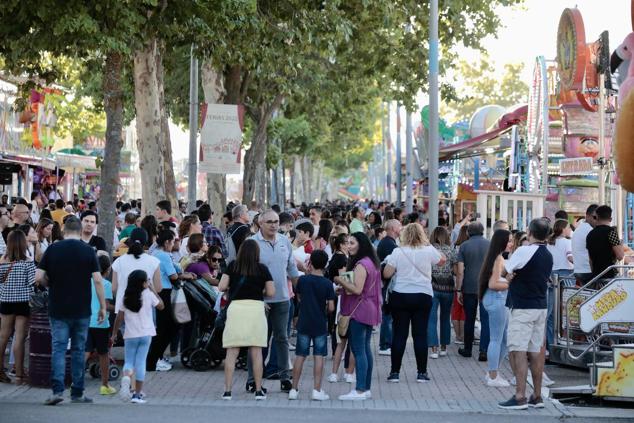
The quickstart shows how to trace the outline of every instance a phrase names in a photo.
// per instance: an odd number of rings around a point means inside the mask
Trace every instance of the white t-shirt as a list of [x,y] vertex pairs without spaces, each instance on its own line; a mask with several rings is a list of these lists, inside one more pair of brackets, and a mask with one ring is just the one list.
[[441,253],[431,245],[418,248],[406,247],[398,247],[385,259],[386,263],[396,269],[394,286],[393,284],[393,290],[400,293],[422,293],[433,296],[433,290],[431,282],[432,276],[432,266],[438,264],[441,258]]
[[187,248],[189,237],[187,236],[182,239],[180,244],[179,251],[180,256],[183,257],[189,254],[189,252]]
[[150,281],[152,281],[153,275],[160,265],[160,261],[157,258],[145,253],[144,253],[137,259],[131,254],[126,254],[115,260],[112,266],[113,271],[117,273],[117,279],[118,285],[116,293],[115,309],[115,313],[119,311],[122,307],[123,298],[127,284],[128,278],[131,273],[136,270],[142,270],[146,272]]
[[555,245],[548,244],[547,247],[551,253],[553,257],[553,271],[558,270],[569,270],[573,269],[573,264],[568,260],[568,256],[572,256],[572,249],[570,240],[564,237],[556,238]]
[[585,221],[579,225],[573,233],[571,240],[572,252],[574,264],[574,273],[584,274],[585,273],[592,273],[590,265],[589,256],[586,243],[587,234],[594,228]]
[[[305,252],[305,247],[303,246],[299,246],[301,247],[294,248],[292,253],[295,260],[301,263],[305,264],[307,263],[309,258],[310,258],[310,255]],[[304,273],[304,272],[299,271],[300,276],[305,274]]]
[[124,339],[143,337],[149,336],[152,337],[156,335],[155,325],[153,319],[153,308],[159,304],[159,299],[149,289],[145,289],[141,294],[142,305],[138,312],[133,312],[127,309],[123,303],[121,305],[121,310],[125,312],[125,318]]

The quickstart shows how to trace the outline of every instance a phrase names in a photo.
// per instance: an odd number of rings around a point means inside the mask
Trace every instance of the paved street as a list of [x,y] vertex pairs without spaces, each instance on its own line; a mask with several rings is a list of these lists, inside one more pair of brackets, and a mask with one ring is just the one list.
[[[322,421],[329,416],[343,422],[358,421],[360,413],[367,422],[383,421],[388,411],[392,416],[395,411],[400,421],[421,421],[421,410],[424,416],[449,422],[462,420],[461,416],[474,415],[474,422],[483,421],[499,422],[510,422],[529,417],[533,420],[552,421],[565,417],[590,417],[609,416],[613,418],[634,416],[633,410],[585,408],[565,406],[557,402],[547,401],[545,409],[514,412],[498,409],[496,403],[513,395],[513,388],[487,388],[483,382],[486,366],[475,359],[465,359],[457,355],[457,347],[452,344],[448,357],[429,361],[429,371],[432,381],[426,384],[415,383],[414,352],[409,344],[399,384],[388,384],[385,380],[389,371],[389,357],[375,356],[375,368],[372,388],[373,400],[353,403],[337,401],[336,397],[350,390],[350,385],[342,382],[334,384],[324,382],[324,389],[334,400],[321,403],[308,400],[312,370],[308,364],[305,368],[298,401],[289,401],[284,393],[279,392],[279,381],[265,381],[270,390],[267,401],[258,404],[243,390],[247,373],[238,369],[234,386],[234,401],[223,402],[219,398],[223,390],[223,373],[220,369],[202,373],[184,369],[178,363],[171,372],[149,374],[145,388],[149,396],[148,404],[141,406],[123,405],[117,396],[107,398],[97,395],[98,383],[87,375],[87,394],[95,399],[96,405],[87,407],[65,404],[53,410],[39,405],[49,395],[47,390],[0,384],[0,404],[8,412],[1,417],[20,416],[20,421],[42,421],[42,416],[50,415],[53,421],[84,421],[88,415],[91,421],[112,421],[113,414],[83,410],[116,410],[127,415],[143,415],[142,421],[152,421],[160,417],[185,417],[192,421],[207,421],[212,406],[214,416],[228,417],[238,422],[244,421],[256,411],[260,417],[275,416],[276,421]],[[561,385],[573,385],[586,383],[587,373],[577,370],[552,366],[547,369],[549,375]],[[503,375],[508,378],[511,374],[506,361]],[[329,371],[332,362],[329,358],[325,364]],[[375,350],[378,334],[372,339]],[[99,414],[103,420],[95,419]],[[142,414],[137,408],[144,408]]]

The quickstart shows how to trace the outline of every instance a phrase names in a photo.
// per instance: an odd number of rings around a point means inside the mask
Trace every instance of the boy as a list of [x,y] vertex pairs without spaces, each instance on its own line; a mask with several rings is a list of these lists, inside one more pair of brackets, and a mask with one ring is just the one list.
[[322,249],[311,252],[307,273],[299,278],[296,288],[296,294],[299,299],[300,308],[297,329],[296,357],[293,368],[292,388],[289,393],[289,400],[296,400],[299,394],[298,388],[304,362],[309,353],[311,342],[313,346],[314,366],[314,388],[312,392],[312,399],[318,401],[328,400],[329,396],[321,388],[324,360],[327,353],[327,339],[328,335],[327,312],[333,312],[335,308],[334,302],[336,298],[332,282],[324,277],[324,270],[328,261],[328,256]]
[[102,323],[98,323],[97,319],[99,308],[99,301],[96,294],[94,284],[92,286],[92,300],[91,305],[92,311],[86,345],[86,360],[95,349],[98,354],[102,385],[100,386],[100,395],[113,395],[118,391],[109,385],[109,351],[110,331],[109,312],[114,310],[112,287],[111,282],[107,278],[110,271],[111,263],[107,254],[99,254],[98,259],[103,279],[104,292],[106,301],[106,318]]

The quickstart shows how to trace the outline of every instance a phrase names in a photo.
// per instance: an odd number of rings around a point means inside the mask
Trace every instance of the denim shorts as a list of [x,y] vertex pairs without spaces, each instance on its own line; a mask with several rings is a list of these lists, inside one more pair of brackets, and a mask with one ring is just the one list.
[[310,346],[312,340],[313,350],[313,356],[327,356],[327,336],[326,334],[318,336],[311,336],[301,333],[297,333],[295,356],[299,356],[306,357],[310,355]]

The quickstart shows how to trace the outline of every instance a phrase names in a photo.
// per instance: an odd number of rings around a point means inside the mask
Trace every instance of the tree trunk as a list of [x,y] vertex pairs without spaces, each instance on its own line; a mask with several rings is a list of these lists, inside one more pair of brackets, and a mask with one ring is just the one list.
[[[226,93],[223,84],[223,74],[216,69],[213,65],[211,59],[203,60],[201,68],[201,79],[205,102],[209,104],[217,104],[222,103]],[[207,200],[214,213],[213,219],[216,226],[220,225],[226,206],[226,174],[213,174],[209,173],[206,175],[207,181]]]
[[142,183],[143,215],[153,211],[156,203],[160,200],[166,199],[165,188],[163,150],[161,142],[161,113],[157,75],[156,56],[157,43],[156,39],[152,39],[139,50],[134,53],[134,77],[137,141],[139,157],[139,163]]
[[101,219],[98,226],[98,234],[106,241],[107,251],[111,254],[113,245],[116,210],[114,206],[119,185],[119,173],[121,157],[121,151],[123,144],[123,111],[122,70],[122,56],[118,53],[111,52],[106,55],[103,79],[104,107],[106,115],[106,125],[104,159],[101,168],[101,190],[98,204],[99,214]]
[[323,166],[323,161],[320,160],[313,166],[316,167],[315,193],[315,197],[314,198],[318,199],[318,201],[322,202],[322,180],[324,165]]
[[311,188],[310,169],[309,158],[305,155],[303,155],[301,162],[302,186],[302,202],[310,203],[311,199]]
[[163,48],[156,48],[156,69],[161,121],[161,146],[164,165],[163,167],[165,186],[165,193],[172,206],[173,213],[176,217],[180,215],[178,200],[176,189],[176,183],[173,165],[172,150],[169,126],[169,118],[165,104],[164,91],[164,69],[162,60]]
[[290,201],[291,203],[295,203],[295,189],[296,181],[295,174],[296,160],[296,156],[293,156],[289,169],[290,169],[289,175],[290,177]]

